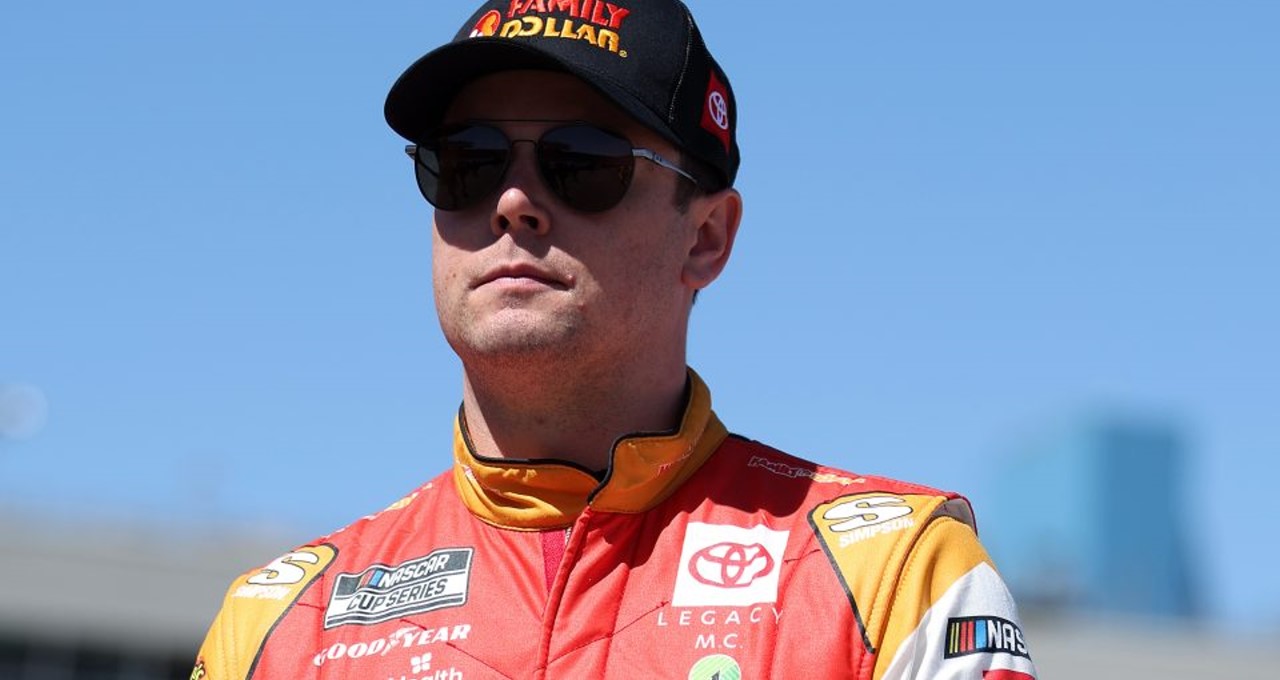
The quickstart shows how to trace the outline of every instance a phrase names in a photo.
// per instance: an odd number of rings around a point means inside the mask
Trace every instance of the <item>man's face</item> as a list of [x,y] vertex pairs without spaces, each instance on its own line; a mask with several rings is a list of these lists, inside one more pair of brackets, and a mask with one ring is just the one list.
[[[436,211],[433,245],[433,282],[437,309],[445,336],[465,363],[553,360],[588,370],[593,362],[603,371],[612,362],[649,357],[655,352],[683,352],[690,291],[682,282],[681,272],[697,234],[693,224],[672,202],[678,175],[647,161],[637,161],[629,190],[617,206],[600,213],[581,213],[569,207],[550,192],[536,168],[533,144],[519,143],[501,188],[477,205],[453,212]],[[679,158],[675,148],[631,119],[582,81],[562,73],[512,70],[475,80],[455,98],[443,123],[487,120],[513,139],[536,139],[559,121],[585,121],[627,137],[634,146],[652,149],[668,159]]]

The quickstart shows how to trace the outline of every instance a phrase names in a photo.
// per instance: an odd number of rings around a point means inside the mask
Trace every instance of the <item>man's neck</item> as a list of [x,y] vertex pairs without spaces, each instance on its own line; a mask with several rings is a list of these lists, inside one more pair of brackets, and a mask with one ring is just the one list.
[[474,453],[491,458],[535,459],[556,459],[572,462],[594,471],[607,469],[614,442],[622,436],[633,433],[670,431],[678,427],[684,406],[687,375],[682,361],[664,369],[633,372],[614,370],[603,376],[549,371],[540,376],[528,367],[513,371],[465,371],[463,408]]

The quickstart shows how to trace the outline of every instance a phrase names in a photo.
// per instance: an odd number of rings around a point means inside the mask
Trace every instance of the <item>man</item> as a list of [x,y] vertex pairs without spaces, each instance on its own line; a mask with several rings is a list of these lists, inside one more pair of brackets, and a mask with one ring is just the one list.
[[957,678],[1025,680],[1034,674],[1008,593],[976,539],[967,502],[951,493],[824,468],[728,433],[710,408],[710,391],[685,364],[687,325],[695,293],[716,279],[730,257],[743,206],[733,184],[738,166],[735,104],[729,80],[707,51],[687,9],[677,0],[488,1],[468,19],[454,41],[417,61],[395,83],[385,104],[389,125],[409,140],[419,189],[434,207],[433,282],[441,327],[465,367],[450,470],[387,509],[246,574],[234,583],[203,647],[193,677],[208,678],[766,678]]

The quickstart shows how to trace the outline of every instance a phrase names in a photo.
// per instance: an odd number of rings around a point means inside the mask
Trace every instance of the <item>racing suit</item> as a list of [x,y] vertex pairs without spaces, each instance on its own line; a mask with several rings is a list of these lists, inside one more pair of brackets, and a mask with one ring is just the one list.
[[1009,593],[976,538],[967,500],[928,488],[823,467],[728,433],[711,410],[709,391],[691,370],[687,407],[677,432],[621,438],[603,479],[569,463],[482,459],[469,446],[463,413],[455,423],[454,467],[390,507],[249,572],[233,582],[199,654],[192,680],[359,678],[398,680],[476,680],[490,678],[802,678],[1031,680],[1035,674]]

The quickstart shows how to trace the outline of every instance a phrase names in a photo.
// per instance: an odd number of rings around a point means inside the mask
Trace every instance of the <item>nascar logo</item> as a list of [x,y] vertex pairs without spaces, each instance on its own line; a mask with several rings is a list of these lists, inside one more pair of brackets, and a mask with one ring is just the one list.
[[982,617],[972,617],[952,618],[948,620],[945,658],[950,658],[979,653],[1002,653],[1029,658],[1022,631],[1015,623],[999,617],[986,616]]
[[329,628],[346,624],[369,625],[408,615],[463,605],[467,599],[473,548],[453,548],[434,551],[428,555],[396,565],[374,565],[359,573],[338,574],[325,614],[324,627]]

